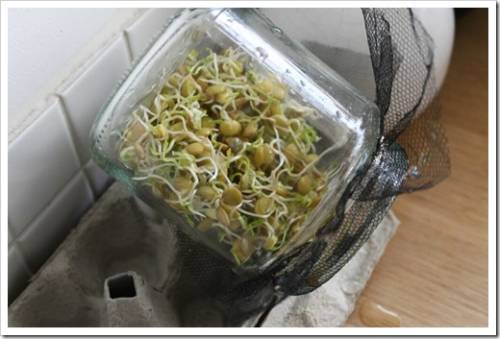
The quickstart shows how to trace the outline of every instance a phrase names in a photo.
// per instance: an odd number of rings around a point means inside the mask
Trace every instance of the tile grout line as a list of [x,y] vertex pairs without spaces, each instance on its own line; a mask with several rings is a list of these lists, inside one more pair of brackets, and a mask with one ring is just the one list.
[[[64,121],[68,129],[71,141],[71,147],[73,152],[77,159],[79,167],[79,171],[74,175],[77,176],[78,172],[82,172],[87,184],[89,185],[92,193],[92,198],[94,202],[97,195],[93,186],[90,179],[85,167],[88,162],[84,164],[79,153],[77,149],[77,141],[75,129],[69,117],[68,111],[64,100],[60,94],[57,93],[53,95],[57,98],[60,105],[63,116]],[[74,178],[73,176],[68,183]]]
[[85,180],[85,176],[83,168],[80,168],[64,185],[61,190],[58,191],[53,198],[48,203],[41,212],[36,215],[28,222],[24,228],[15,238],[16,239],[12,239],[12,243],[14,243],[14,241],[20,245],[19,241],[18,241],[32,226],[40,216],[41,215],[45,212],[47,208],[49,208],[52,203],[57,199],[59,195],[63,193],[64,191],[78,176],[81,173]]
[[122,32],[122,35],[124,39],[127,51],[128,60],[129,64],[129,68],[132,63],[133,59],[133,55],[132,50],[130,44],[129,36],[126,29],[125,28]]
[[[25,234],[30,227],[42,213],[44,213],[45,209],[49,207],[53,202],[66,188],[81,172],[85,180],[86,179],[84,173],[83,175],[84,170],[80,167],[73,175],[71,178],[66,181],[60,190],[56,192],[52,198],[44,205],[42,210],[26,223],[21,231],[17,233],[17,235],[12,239],[12,243],[17,242],[18,239]],[[91,188],[91,185],[87,183],[90,188]],[[13,229],[12,226],[11,229]],[[13,234],[15,234],[14,231]],[[92,193],[92,188],[91,191]]]
[[21,134],[23,130],[29,127],[38,118],[34,118],[39,110],[46,111],[47,107],[46,104],[52,95],[59,96],[58,91],[76,81],[83,74],[85,69],[88,69],[94,66],[102,52],[108,48],[115,42],[117,37],[120,33],[120,28],[117,31],[110,35],[110,37],[101,43],[93,52],[89,54],[88,58],[75,66],[73,70],[55,86],[53,90],[56,93],[48,93],[44,99],[46,102],[40,101],[42,107],[37,108],[33,108],[27,116],[15,127],[11,130],[8,131],[9,144],[15,140]]
[[29,281],[34,274],[34,272],[30,267],[28,264],[26,257],[25,251],[17,240],[13,243],[13,246],[15,246],[20,255],[20,260],[24,269],[27,271],[29,276],[28,281],[29,283]]
[[75,129],[69,117],[67,108],[65,103],[64,100],[60,94],[56,93],[52,94],[55,96],[58,102],[61,107],[61,110],[63,114],[63,119],[65,124],[68,129],[71,141],[71,148],[73,152],[77,159],[79,167],[82,168],[82,161],[77,148],[77,140],[75,136],[76,134]]
[[96,63],[98,57],[102,51],[106,49],[116,41],[116,37],[121,34],[125,39],[128,60],[131,64],[133,60],[133,55],[127,30],[135,24],[138,20],[144,16],[146,12],[144,12],[139,14],[135,20],[125,27],[111,35],[109,39],[105,40],[95,51],[90,54],[87,60],[76,66],[75,68],[65,79],[61,80],[59,84],[55,88],[56,93],[48,93],[42,106],[38,108],[33,108],[27,116],[15,127],[8,130],[8,138],[9,144],[18,138],[26,128],[27,128],[37,120],[36,115],[37,112],[41,111],[45,112],[48,105],[48,101],[51,96],[55,96],[60,97],[60,95],[56,92],[67,84],[68,80],[76,81],[83,72],[83,70],[89,68]]
[[[24,250],[18,241],[19,236],[22,232],[19,235],[12,239],[11,244],[12,245],[7,247],[12,247],[12,248],[16,247],[20,255],[20,259],[23,266],[30,276],[28,279],[29,280],[34,273],[33,273],[31,269],[27,263],[25,251]],[[13,235],[12,228],[9,223],[8,226],[8,232],[11,232]]]
[[147,9],[141,12],[140,10],[136,13],[138,14],[134,19],[134,20],[127,25],[122,29],[122,35],[125,41],[129,62],[129,67],[133,66],[134,57],[134,53],[133,53],[130,41],[130,37],[128,31],[130,29],[138,22],[147,15],[148,12],[152,10],[153,9]]
[[47,115],[51,105],[50,99],[55,93],[50,93],[45,100],[41,108],[36,108],[32,109],[30,114],[19,123],[19,126],[14,127],[13,129],[8,131],[8,144],[9,146],[17,140],[22,137],[26,130],[43,118],[46,113]]
[[13,243],[17,238],[18,237],[14,237],[14,233],[11,224],[10,218],[8,215],[7,217],[8,225],[7,223],[8,231],[7,242],[8,248],[10,244],[9,241],[9,234],[10,234],[12,238],[10,242]]
[[[22,279],[22,281],[18,281],[13,284],[16,285],[20,285],[22,286],[25,282],[26,284],[26,288],[28,284],[29,286],[30,280],[34,277],[34,273],[27,263],[25,251],[17,240],[18,237],[14,238],[13,238],[10,247],[8,244],[8,250],[9,252],[10,248],[15,248],[18,253],[21,266],[26,271],[28,275],[27,279]],[[8,226],[8,232],[12,232],[12,228],[9,223]],[[7,268],[11,265],[7,259]],[[20,295],[23,292],[21,291],[16,297]]]
[[[9,222],[7,226],[8,228],[8,232],[13,235],[14,233],[11,225],[10,224]],[[8,242],[8,247],[10,247],[9,245],[14,245],[15,241],[16,243],[17,237],[18,236],[11,238],[11,244],[9,244]],[[9,249],[11,248],[9,248],[7,248]]]

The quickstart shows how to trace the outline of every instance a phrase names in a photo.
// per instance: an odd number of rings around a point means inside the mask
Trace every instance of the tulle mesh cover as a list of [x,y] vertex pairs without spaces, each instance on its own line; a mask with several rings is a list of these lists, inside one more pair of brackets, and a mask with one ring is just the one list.
[[[277,303],[290,295],[298,295],[310,292],[325,283],[344,266],[369,237],[388,211],[397,195],[433,186],[448,176],[450,168],[445,136],[438,118],[438,106],[433,67],[433,41],[419,21],[409,9],[362,9],[376,87],[376,102],[381,112],[381,135],[376,152],[371,163],[351,182],[339,205],[334,218],[319,231],[315,240],[306,244],[275,264],[262,274],[247,277],[235,274],[223,260],[209,250],[178,232],[180,277],[173,296],[181,311],[183,326],[225,326],[258,325],[258,319]],[[212,311],[217,310],[217,317]]]

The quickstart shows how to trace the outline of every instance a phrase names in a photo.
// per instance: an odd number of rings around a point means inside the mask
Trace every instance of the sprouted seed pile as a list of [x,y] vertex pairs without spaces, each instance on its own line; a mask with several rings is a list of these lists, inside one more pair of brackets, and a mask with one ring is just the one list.
[[121,137],[120,158],[123,164],[134,172],[134,179],[142,182],[150,187],[154,195],[185,216],[189,223],[203,232],[215,232],[221,242],[227,243],[236,262],[242,264],[253,256],[277,251],[284,246],[299,232],[306,217],[319,202],[325,190],[327,174],[317,168],[316,163],[325,152],[317,154],[315,146],[319,139],[317,132],[303,118],[315,112],[288,97],[287,88],[275,78],[253,69],[242,52],[234,49],[227,49],[219,54],[210,50],[202,57],[194,50],[189,53],[184,62],[168,79],[149,107],[141,106],[133,112]]

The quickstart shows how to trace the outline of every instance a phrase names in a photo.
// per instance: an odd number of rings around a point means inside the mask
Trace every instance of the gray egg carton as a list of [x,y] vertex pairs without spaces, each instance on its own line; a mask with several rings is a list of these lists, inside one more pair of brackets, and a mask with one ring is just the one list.
[[80,223],[39,271],[30,284],[9,308],[9,326],[47,326],[52,327],[75,326],[179,326],[179,319],[167,293],[177,274],[174,259],[175,244],[170,227],[162,227],[161,223],[147,222],[126,189],[122,185],[114,184],[100,199],[96,205],[86,214]]
[[[181,285],[183,290],[189,289],[189,282],[183,282],[177,261],[176,236],[173,229],[136,199],[120,184],[114,183],[82,219],[80,223],[33,278],[30,284],[10,306],[8,322],[10,327],[99,327],[128,326],[133,327],[208,326],[223,326],[223,319],[211,302],[200,297],[196,297],[187,302],[181,298],[181,302],[175,301]],[[333,312],[330,318],[337,326],[340,319],[346,319],[353,307],[359,293],[348,295],[335,284],[364,286],[397,225],[397,221],[390,216],[385,219],[367,244],[337,276],[341,278],[333,279],[315,293],[321,293],[326,288],[335,289],[346,295],[344,299],[335,298],[333,302],[338,303],[343,300],[341,307],[327,307]],[[303,295],[286,300],[274,309],[264,326],[285,326],[288,321],[287,313],[297,312],[297,308],[291,304],[302,300]],[[250,319],[240,326],[253,326],[258,319]],[[306,312],[314,312],[314,306]],[[317,310],[325,314],[325,309]]]

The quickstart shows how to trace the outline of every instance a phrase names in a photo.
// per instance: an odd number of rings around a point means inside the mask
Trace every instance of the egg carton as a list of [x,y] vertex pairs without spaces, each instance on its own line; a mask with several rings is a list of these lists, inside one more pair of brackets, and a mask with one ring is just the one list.
[[[115,182],[110,188],[89,211],[77,226],[33,278],[30,284],[10,306],[8,322],[10,327],[136,327],[223,326],[224,320],[210,300],[203,297],[203,291],[192,291],[192,298],[178,298],[179,290],[189,291],[189,281],[182,281],[181,267],[177,254],[177,239],[174,229],[132,197],[124,186]],[[351,312],[356,299],[397,226],[397,222],[389,215],[382,223],[375,233],[372,241],[367,244],[353,260],[354,264],[348,265],[337,274],[343,281],[333,280],[334,285],[328,285],[328,290],[335,289],[347,296],[343,299],[336,297],[332,323],[339,325]],[[275,307],[266,321],[259,321],[265,326],[286,326],[288,313],[297,312],[297,297],[292,297]],[[341,287],[350,285],[357,286],[356,293],[350,293]],[[240,326],[255,326],[257,319],[249,319]],[[314,304],[310,302],[304,311],[315,312]],[[317,312],[326,312],[323,308]]]

